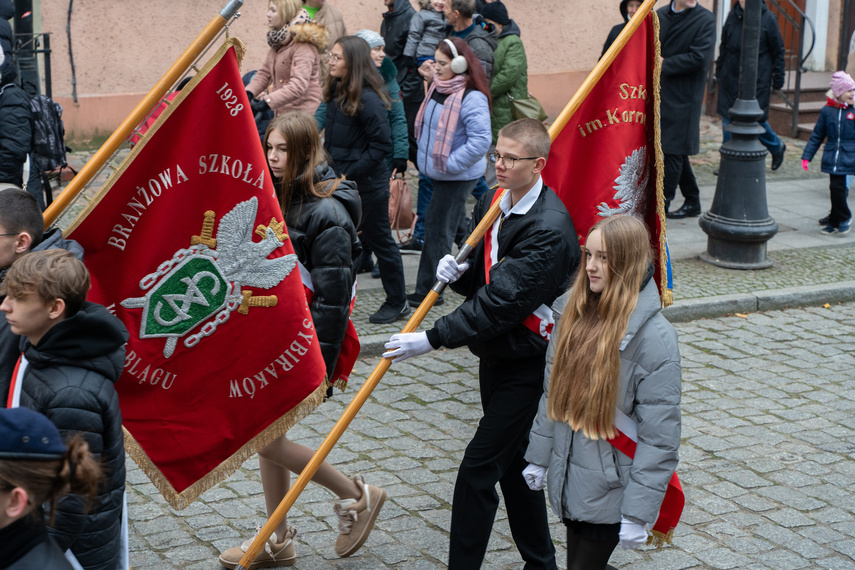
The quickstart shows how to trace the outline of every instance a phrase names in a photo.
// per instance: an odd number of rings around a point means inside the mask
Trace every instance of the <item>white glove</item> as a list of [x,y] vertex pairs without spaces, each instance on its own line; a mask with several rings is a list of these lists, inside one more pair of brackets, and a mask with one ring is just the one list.
[[622,517],[619,534],[620,544],[623,549],[634,549],[647,544],[648,532],[644,525],[633,522]]
[[452,283],[458,280],[469,267],[469,263],[465,262],[459,265],[457,263],[453,255],[448,254],[439,261],[436,271],[436,279],[445,283]]
[[545,485],[545,479],[547,468],[534,464],[530,464],[523,470],[522,474],[529,488],[534,491],[539,491],[544,489]]
[[395,362],[430,352],[433,348],[427,338],[426,332],[395,334],[390,337],[390,341],[384,345],[387,350],[382,356]]

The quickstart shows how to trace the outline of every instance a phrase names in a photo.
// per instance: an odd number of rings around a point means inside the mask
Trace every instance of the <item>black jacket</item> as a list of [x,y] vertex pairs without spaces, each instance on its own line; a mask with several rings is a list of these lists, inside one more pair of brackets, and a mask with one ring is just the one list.
[[622,18],[622,23],[615,25],[610,31],[604,46],[600,57],[602,57],[617,38],[620,33],[628,22],[629,18],[627,7],[629,0],[622,0],[620,3],[619,8]]
[[0,0],[0,45],[6,56],[7,61],[11,61],[12,51],[14,36],[9,20],[13,18],[15,13],[15,8],[12,0]]
[[[302,202],[298,200],[291,201],[286,220],[289,236],[298,259],[310,273],[314,290],[310,310],[329,378],[333,373],[345,333],[355,275],[355,262],[359,257],[362,250],[356,231],[361,217],[361,202],[354,182],[343,180],[331,197]],[[334,179],[336,175],[331,167],[322,165],[315,170],[315,182]]]
[[26,92],[14,83],[17,76],[14,65],[8,55],[2,66],[2,78],[0,78],[0,183],[11,183],[23,188],[23,166],[28,155],[32,150],[33,118],[30,105],[30,99]]
[[[484,69],[488,82],[492,82],[494,58],[493,54],[498,45],[498,36],[494,27],[488,26],[482,18],[478,18],[478,21],[474,21],[474,25],[472,29],[466,36],[462,38],[472,50]],[[452,37],[454,31],[452,26],[447,24],[448,37]]]
[[324,127],[324,146],[333,162],[333,167],[337,175],[343,175],[356,182],[360,193],[388,191],[389,175],[385,160],[387,155],[393,151],[391,132],[386,109],[379,95],[366,85],[362,89],[361,104],[355,116],[348,116],[334,98],[327,102],[327,109]]
[[[498,262],[491,268],[489,285],[485,281],[484,244],[483,238],[469,257],[472,266],[450,288],[466,297],[466,301],[453,312],[437,320],[433,328],[427,331],[429,342],[436,348],[443,346],[453,348],[465,345],[478,357],[494,360],[545,356],[547,341],[521,324],[540,304],[550,306],[566,289],[580,262],[581,252],[572,219],[558,196],[546,185],[529,211],[523,215],[512,214],[505,218],[498,239]],[[485,215],[497,189],[491,189],[480,198],[473,213],[471,231]]]
[[79,432],[83,434],[91,451],[101,462],[105,475],[94,505],[88,514],[83,514],[85,501],[78,495],[66,495],[57,504],[54,527],[48,531],[63,550],[70,548],[81,565],[88,570],[113,570],[119,562],[122,505],[125,482],[125,460],[121,412],[114,384],[122,373],[128,333],[123,324],[100,305],[87,302],[78,314],[53,326],[41,339],[37,347],[22,338],[21,347],[29,363],[21,388],[21,405],[45,415],[56,425],[64,438]]
[[[770,102],[771,89],[781,89],[785,80],[785,49],[777,19],[767,8],[765,1],[761,1],[761,23],[758,59],[756,95],[758,103],[764,114],[762,120],[767,121]],[[729,118],[729,111],[738,97],[742,36],[742,27],[744,11],[737,2],[730,12],[722,29],[719,56],[716,62],[715,74],[719,86],[717,111],[721,116]]]
[[64,553],[48,535],[44,523],[34,517],[43,514],[40,512],[31,514],[8,525],[0,530],[0,568],[11,570],[72,570],[72,566],[65,557]]
[[404,51],[407,41],[411,21],[416,12],[408,0],[394,0],[394,10],[384,12],[380,30],[385,42],[385,53],[394,63],[398,71],[397,80],[400,87],[402,101],[411,103],[423,101],[425,95],[424,82],[418,71],[414,60],[405,56]]
[[660,37],[662,62],[661,81],[661,94],[662,108],[668,111],[661,113],[661,131],[662,149],[665,154],[690,155],[699,153],[699,124],[707,70],[714,53],[716,27],[714,15],[700,4],[675,14],[669,4],[657,10],[660,21]]
[[[20,353],[19,345],[21,337],[11,332],[6,319],[5,313],[0,312],[0,402],[6,403],[11,376]],[[63,239],[60,229],[53,229],[43,235],[42,240],[30,251],[43,251],[51,249],[63,249],[72,252],[78,259],[83,260],[83,249],[76,241]],[[0,282],[1,284],[8,268],[0,268]],[[1,302],[4,296],[0,296]]]

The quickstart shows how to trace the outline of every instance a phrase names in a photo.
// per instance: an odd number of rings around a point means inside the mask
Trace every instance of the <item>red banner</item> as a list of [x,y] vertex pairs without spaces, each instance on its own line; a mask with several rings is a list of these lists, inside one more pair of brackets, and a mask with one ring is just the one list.
[[667,289],[665,272],[666,262],[662,184],[663,161],[659,139],[659,62],[658,23],[655,12],[651,11],[621,50],[618,39],[611,48],[619,52],[578,108],[554,137],[543,179],[560,196],[571,215],[581,243],[597,219],[617,214],[635,215],[644,220],[650,231],[656,269],[656,279],[664,301],[670,305],[670,293]]
[[123,374],[117,384],[128,450],[173,507],[180,509],[237,469],[243,461],[282,433],[322,402],[325,371],[292,246],[289,241],[239,71],[243,45],[235,39],[227,41],[195,78],[183,89],[67,233],[84,247],[86,263],[93,277],[89,299],[105,305],[119,317],[131,333]]

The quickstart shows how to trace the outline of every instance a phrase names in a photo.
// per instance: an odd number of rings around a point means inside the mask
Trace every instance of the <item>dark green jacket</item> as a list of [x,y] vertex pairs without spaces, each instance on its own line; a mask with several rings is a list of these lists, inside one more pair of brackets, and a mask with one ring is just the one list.
[[491,85],[492,107],[491,117],[493,144],[497,142],[498,131],[513,120],[509,95],[515,98],[524,98],[528,97],[527,78],[527,61],[524,47],[517,24],[512,19],[509,24],[505,26],[498,40],[498,45],[494,53],[493,79]]

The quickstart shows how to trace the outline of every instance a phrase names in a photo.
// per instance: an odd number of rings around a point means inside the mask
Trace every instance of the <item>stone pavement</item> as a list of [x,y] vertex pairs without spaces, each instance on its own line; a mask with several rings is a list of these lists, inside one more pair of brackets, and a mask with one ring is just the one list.
[[[616,551],[610,562],[617,567],[638,570],[698,568],[782,569],[855,567],[855,380],[855,303],[795,309],[678,323],[683,363],[683,434],[679,471],[688,502],[672,546],[660,550]],[[464,349],[437,352],[393,366],[331,456],[332,463],[347,474],[364,473],[367,481],[383,486],[390,495],[366,544],[352,559],[337,559],[332,548],[337,532],[329,492],[311,483],[291,511],[290,523],[296,527],[297,569],[442,569],[447,551],[452,490],[458,463],[479,418],[476,358]],[[135,464],[128,462],[132,560],[134,569],[179,568],[215,570],[217,554],[251,536],[264,517],[257,461],[253,460],[182,512],[172,511]],[[352,388],[326,403],[289,433],[293,439],[316,449],[378,359],[367,357],[358,363]],[[502,507],[498,514],[484,567],[492,569],[522,568]],[[552,531],[560,566],[564,568],[565,529],[551,513]]]

